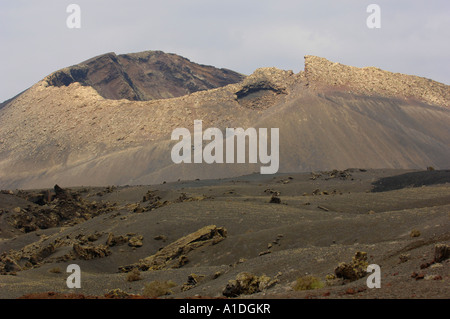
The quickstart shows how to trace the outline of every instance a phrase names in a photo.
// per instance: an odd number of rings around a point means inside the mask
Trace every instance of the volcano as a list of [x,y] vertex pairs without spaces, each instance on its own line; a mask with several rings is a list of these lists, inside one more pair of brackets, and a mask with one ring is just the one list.
[[183,57],[158,51],[146,52],[121,55],[109,53],[52,73],[16,97],[3,103],[0,109],[0,188],[48,188],[58,184],[66,186],[139,185],[191,179],[213,179],[244,175],[259,171],[260,165],[252,163],[216,164],[175,164],[171,159],[171,150],[176,141],[171,140],[171,134],[176,127],[192,130],[194,121],[202,119],[204,128],[279,128],[279,172],[307,172],[321,170],[344,169],[352,167],[367,169],[389,168],[396,169],[450,168],[450,86],[429,79],[385,71],[374,67],[358,68],[328,61],[324,58],[309,56],[304,57],[304,70],[298,73],[274,68],[262,68],[247,76],[234,71],[196,64]]

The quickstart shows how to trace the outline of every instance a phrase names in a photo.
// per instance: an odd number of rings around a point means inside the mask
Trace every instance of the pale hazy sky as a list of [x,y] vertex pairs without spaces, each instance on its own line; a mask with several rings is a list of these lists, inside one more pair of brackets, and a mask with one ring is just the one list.
[[[0,102],[16,95],[52,72],[107,52],[128,53],[149,50],[160,50],[184,56],[195,62],[234,70],[246,74],[251,74],[256,68],[270,66],[297,72],[304,68],[303,56],[308,54],[324,57],[332,61],[360,67],[375,66],[389,71],[424,76],[450,85],[450,0],[373,0],[369,1],[361,0],[238,0],[159,0],[0,0],[0,71],[1,75]],[[81,6],[81,29],[69,29],[66,24],[67,17],[66,8],[71,3]],[[369,29],[366,24],[368,4],[379,4],[381,11],[381,29]]]

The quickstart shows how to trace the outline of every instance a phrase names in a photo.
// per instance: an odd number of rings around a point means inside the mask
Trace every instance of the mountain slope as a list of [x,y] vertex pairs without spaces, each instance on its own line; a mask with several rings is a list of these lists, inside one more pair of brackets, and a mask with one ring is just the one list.
[[133,97],[117,100],[104,98],[98,91],[106,92],[116,87],[113,81],[101,89],[77,81],[59,86],[51,81],[52,75],[41,81],[12,101],[0,111],[0,188],[34,188],[51,187],[57,183],[63,186],[124,184],[150,184],[182,179],[231,177],[259,171],[261,164],[173,164],[170,155],[175,142],[169,139],[174,128],[188,128],[192,133],[194,120],[203,120],[203,130],[209,127],[225,128],[230,127],[280,128],[280,172],[289,172],[340,169],[351,167],[368,168],[450,168],[450,129],[449,86],[426,79],[369,68],[354,68],[330,62],[322,58],[307,56],[305,60],[305,70],[297,74],[272,68],[259,69],[240,82],[175,98],[146,101],[133,101]]

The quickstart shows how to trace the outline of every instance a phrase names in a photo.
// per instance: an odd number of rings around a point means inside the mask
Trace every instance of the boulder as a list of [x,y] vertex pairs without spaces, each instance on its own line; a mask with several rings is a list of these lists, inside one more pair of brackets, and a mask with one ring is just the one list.
[[155,254],[141,260],[136,264],[120,267],[119,269],[124,272],[128,272],[134,268],[138,268],[141,270],[157,270],[167,268],[178,268],[183,266],[188,260],[186,255],[191,251],[199,248],[217,244],[226,238],[227,234],[226,229],[213,225],[206,226],[190,234],[179,239],[163,248]]
[[436,246],[435,244],[434,262],[437,263],[439,263],[449,258],[450,256],[450,248],[448,245],[444,244],[437,244]]
[[108,236],[106,243],[107,246],[110,247],[121,245],[127,243],[129,240],[130,239],[126,236],[121,235],[117,236],[114,236],[114,234],[110,233]]
[[368,264],[367,259],[367,253],[358,251],[352,259],[352,262],[348,264],[344,262],[339,264],[335,271],[336,277],[341,278],[352,281],[359,279],[366,276]]
[[72,196],[70,194],[67,190],[63,189],[58,185],[56,184],[54,187],[55,195],[56,193],[56,198],[62,200],[68,200],[72,198]]
[[128,240],[128,245],[131,247],[142,247],[143,245],[143,236],[141,235],[137,235],[132,237]]
[[79,244],[74,244],[73,247],[73,251],[75,255],[74,257],[85,260],[90,260],[96,258],[102,258],[107,256],[111,254],[107,246],[103,245],[93,246],[83,246]]
[[247,272],[243,272],[238,274],[235,280],[230,280],[227,285],[223,291],[223,295],[230,298],[237,297],[243,294],[247,295],[257,293],[269,288],[273,286],[278,280],[273,280],[269,277],[264,275],[260,276],[256,276]]

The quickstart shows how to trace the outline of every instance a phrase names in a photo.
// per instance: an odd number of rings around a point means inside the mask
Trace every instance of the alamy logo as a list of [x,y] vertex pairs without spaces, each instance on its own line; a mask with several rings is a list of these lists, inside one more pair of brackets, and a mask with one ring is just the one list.
[[381,288],[381,269],[379,265],[375,264],[372,264],[368,266],[367,271],[368,273],[372,273],[373,274],[369,275],[366,281],[367,287],[371,289],[376,288]]
[[66,281],[67,287],[71,289],[76,288],[81,288],[81,271],[80,267],[76,264],[70,264],[67,268],[67,273],[72,273],[68,277]]
[[[275,174],[279,168],[279,128],[271,128],[270,133],[271,137],[270,142],[270,155],[268,152],[269,145],[268,140],[268,128],[259,128],[258,131],[254,128],[249,128],[245,130],[242,128],[225,128],[225,136],[219,128],[208,128],[203,132],[201,120],[195,120],[194,123],[193,143],[190,131],[185,128],[176,128],[172,133],[171,140],[181,140],[172,148],[171,155],[172,161],[177,164],[184,163],[206,163],[210,164],[215,163],[246,163],[246,141],[248,137],[248,163],[258,163],[258,159],[261,164],[268,165],[260,167],[260,174]],[[203,149],[203,141],[212,141],[207,144]]]
[[381,28],[381,9],[379,5],[375,4],[371,4],[366,8],[367,13],[371,13],[368,17],[366,21],[366,24],[369,29],[377,29]]
[[66,21],[66,24],[69,29],[77,29],[81,28],[81,9],[79,5],[75,4],[71,4],[67,6],[66,11],[68,13],[72,13],[67,17]]

